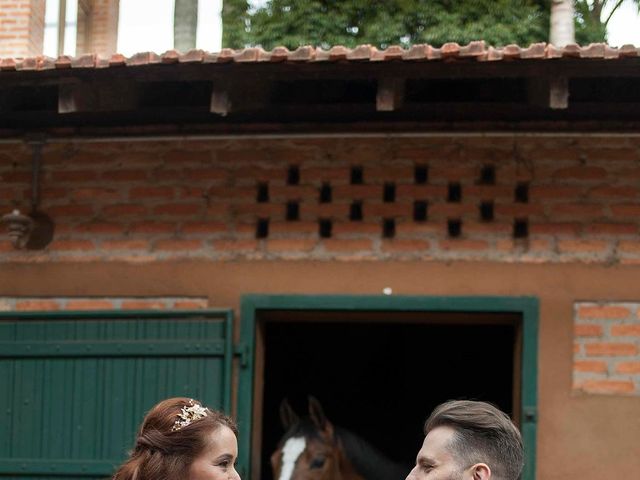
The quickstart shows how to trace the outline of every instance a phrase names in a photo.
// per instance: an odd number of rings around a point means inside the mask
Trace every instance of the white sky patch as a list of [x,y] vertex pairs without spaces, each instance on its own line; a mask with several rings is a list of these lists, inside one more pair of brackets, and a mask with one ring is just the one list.
[[297,460],[300,455],[306,448],[306,441],[304,437],[290,437],[285,443],[282,450],[282,467],[279,480],[290,480]]
[[[625,44],[631,44],[640,47],[640,16],[638,13],[638,8],[636,4],[630,0],[626,0],[613,15],[608,25],[608,41],[609,45],[619,47]],[[610,8],[603,13],[603,20],[610,13]],[[609,2],[612,7],[615,2]]]

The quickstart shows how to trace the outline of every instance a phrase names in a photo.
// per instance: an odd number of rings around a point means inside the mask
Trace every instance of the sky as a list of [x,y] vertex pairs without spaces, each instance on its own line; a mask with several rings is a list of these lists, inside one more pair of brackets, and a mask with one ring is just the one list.
[[[173,48],[173,0],[120,0],[120,15],[117,51],[127,56],[140,52],[152,51],[160,54]],[[222,0],[198,0],[199,9],[196,47],[208,51],[219,51],[221,44],[221,26],[220,15]],[[640,47],[640,17],[632,0],[626,0],[614,15],[609,25],[609,44],[613,46],[621,46],[625,44],[632,44]],[[75,36],[74,17],[77,0],[67,0],[67,25],[65,39],[65,53],[74,55]],[[55,28],[51,26],[45,29],[45,54],[56,57]],[[58,0],[47,0],[47,24],[55,23]],[[255,7],[265,4],[266,0],[250,0],[251,4]]]

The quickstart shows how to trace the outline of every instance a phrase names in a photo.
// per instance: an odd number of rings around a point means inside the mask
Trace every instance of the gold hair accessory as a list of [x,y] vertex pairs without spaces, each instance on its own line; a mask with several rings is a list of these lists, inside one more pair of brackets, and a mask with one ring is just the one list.
[[178,414],[178,418],[175,422],[173,428],[172,426],[172,431],[178,431],[185,427],[189,425],[193,422],[208,416],[208,409],[197,403],[196,404],[192,398],[189,402],[189,406],[183,406],[180,413]]

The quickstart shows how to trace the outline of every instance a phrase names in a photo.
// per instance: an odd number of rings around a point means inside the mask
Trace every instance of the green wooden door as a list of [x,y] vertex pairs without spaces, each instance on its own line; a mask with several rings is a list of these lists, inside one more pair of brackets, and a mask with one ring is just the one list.
[[22,315],[3,313],[0,320],[0,477],[19,480],[40,480],[68,478],[96,479],[109,477],[133,445],[135,431],[146,411],[161,399],[176,396],[195,397],[214,408],[230,410],[232,349],[231,338],[231,311],[165,312],[106,312]]

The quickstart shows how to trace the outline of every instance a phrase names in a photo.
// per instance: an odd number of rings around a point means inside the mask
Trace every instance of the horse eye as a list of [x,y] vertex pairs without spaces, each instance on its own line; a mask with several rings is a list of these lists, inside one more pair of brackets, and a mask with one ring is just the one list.
[[311,469],[317,469],[322,468],[325,462],[325,458],[323,457],[316,457],[311,461],[310,466]]

